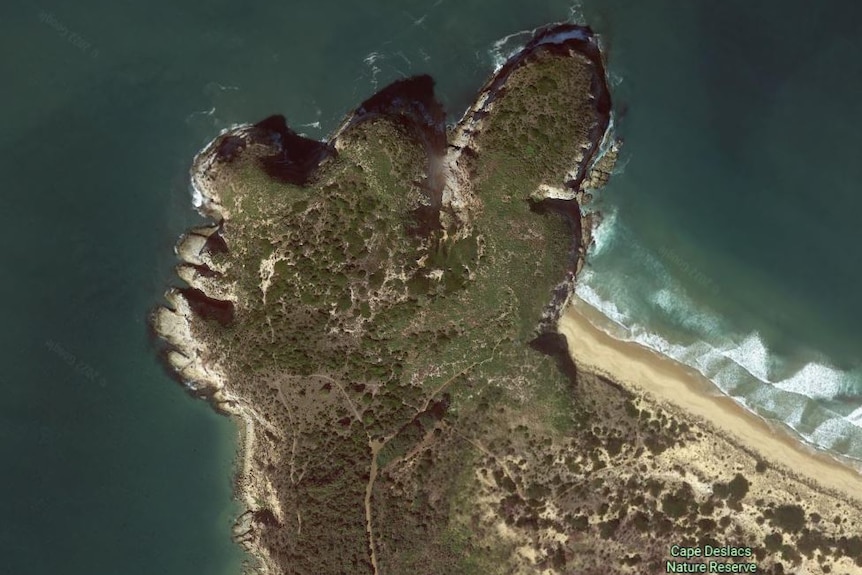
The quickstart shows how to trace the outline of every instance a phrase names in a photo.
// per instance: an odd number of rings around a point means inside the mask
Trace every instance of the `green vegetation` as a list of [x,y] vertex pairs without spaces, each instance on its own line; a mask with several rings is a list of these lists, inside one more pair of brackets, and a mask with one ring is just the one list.
[[[477,541],[466,524],[469,514],[452,503],[468,500],[476,481],[464,463],[499,447],[506,413],[522,413],[544,448],[575,428],[571,383],[552,358],[530,347],[555,288],[574,267],[575,237],[571,217],[529,197],[542,184],[560,187],[580,157],[597,119],[589,94],[596,71],[587,58],[537,49],[527,64],[514,70],[488,118],[458,167],[472,177],[470,188],[459,191],[477,207],[439,224],[429,214],[449,206],[435,206],[442,153],[403,108],[359,119],[339,134],[335,152],[322,162],[303,185],[290,184],[260,169],[279,152],[263,137],[218,165],[217,191],[226,214],[221,233],[229,252],[219,256],[223,284],[235,286],[235,318],[228,326],[202,321],[193,326],[227,370],[232,392],[280,432],[266,435],[264,474],[280,497],[281,525],[262,531],[261,542],[296,572],[362,572],[372,570],[364,511],[365,487],[371,483],[374,538],[382,568],[394,574],[433,559],[459,572],[491,573],[502,557]],[[511,517],[517,525],[536,525],[542,501],[562,484],[543,481],[521,486],[497,464],[491,464],[493,479],[516,498]],[[614,453],[624,451],[622,439],[616,439]],[[372,458],[377,468],[374,482],[369,475]],[[596,450],[594,464],[603,465]]]
[[[517,572],[659,572],[668,540],[720,544],[714,537],[742,533],[731,511],[751,504],[749,478],[736,471],[712,478],[686,477],[686,469],[658,470],[662,455],[700,439],[702,433],[661,408],[645,404],[614,382],[577,372],[553,328],[561,284],[574,268],[580,240],[579,210],[576,203],[535,199],[542,186],[560,187],[580,167],[602,121],[592,95],[604,72],[582,53],[555,48],[534,50],[511,74],[453,169],[464,173],[459,207],[440,200],[447,154],[410,110],[393,103],[389,110],[355,118],[339,135],[300,186],[266,172],[262,166],[290,160],[268,134],[252,136],[248,145],[214,167],[212,186],[226,213],[219,233],[228,251],[209,254],[220,270],[215,279],[236,298],[229,322],[195,318],[192,331],[206,344],[207,359],[225,372],[228,392],[256,423],[249,475],[238,487],[255,495],[250,539],[286,574],[508,573]],[[801,530],[805,512],[799,505],[768,509],[759,520],[777,531],[765,542],[791,565],[800,560],[783,537],[800,533],[805,554],[831,547],[862,556],[858,540]],[[759,460],[749,470],[761,476],[771,470]],[[206,317],[206,304],[194,309]]]
[[806,523],[805,511],[799,505],[781,505],[775,509],[772,518],[774,524],[785,531],[796,532],[800,531]]

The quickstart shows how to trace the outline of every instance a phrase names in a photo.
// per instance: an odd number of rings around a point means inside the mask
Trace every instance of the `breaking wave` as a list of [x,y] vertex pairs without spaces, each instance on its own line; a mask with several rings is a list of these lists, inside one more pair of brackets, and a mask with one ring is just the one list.
[[[674,265],[673,254],[652,253],[637,244],[620,223],[616,211],[610,209],[594,233],[594,244],[589,251],[588,262],[578,279],[575,291],[578,297],[610,320],[606,330],[617,339],[635,342],[694,369],[714,383],[717,389],[755,413],[789,427],[810,444],[856,459],[862,459],[862,400],[857,392],[862,386],[862,370],[843,370],[831,365],[826,358],[812,356],[804,359],[783,357],[772,350],[759,332],[739,333],[731,323],[699,303],[684,283],[703,283],[703,278],[685,272],[685,282],[677,281],[665,261]],[[633,253],[625,265],[612,266],[622,252]],[[634,271],[640,279],[635,285],[631,280]]]
[[516,32],[508,35],[494,42],[488,53],[493,64],[494,73],[497,73],[505,64],[509,59],[523,49],[526,44],[532,39],[534,31],[533,29]]

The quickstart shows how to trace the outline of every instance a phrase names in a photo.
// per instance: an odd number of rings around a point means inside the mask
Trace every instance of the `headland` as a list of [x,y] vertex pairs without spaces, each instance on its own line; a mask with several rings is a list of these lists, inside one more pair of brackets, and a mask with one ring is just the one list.
[[396,82],[359,105],[326,143],[302,138],[279,115],[223,133],[196,157],[191,173],[197,209],[213,221],[186,234],[177,245],[181,286],[167,292],[168,305],[153,312],[153,329],[166,343],[165,358],[179,378],[218,409],[241,419],[244,433],[236,490],[248,510],[236,521],[235,536],[257,559],[248,569],[260,573],[567,573],[571,572],[644,573],[666,568],[671,546],[750,547],[759,572],[845,572],[862,557],[858,503],[786,472],[685,411],[667,406],[580,356],[581,334],[564,314],[590,240],[591,218],[580,211],[592,188],[607,180],[614,151],[602,155],[610,116],[610,99],[599,43],[587,27],[562,25],[543,28],[487,82],[456,127],[448,127],[427,75]]

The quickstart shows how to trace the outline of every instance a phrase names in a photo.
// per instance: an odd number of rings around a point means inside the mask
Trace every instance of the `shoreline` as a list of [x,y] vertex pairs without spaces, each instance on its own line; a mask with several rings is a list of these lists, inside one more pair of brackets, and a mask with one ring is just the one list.
[[[378,457],[397,455],[398,451],[381,452],[391,439],[404,442],[409,447],[415,438],[401,432],[409,426],[398,427],[390,434],[373,435],[366,421],[378,422],[367,417],[378,417],[382,422],[375,430],[400,421],[387,411],[391,394],[377,400],[364,386],[353,390],[376,402],[360,414],[350,396],[338,381],[327,375],[328,367],[343,361],[344,348],[334,348],[333,354],[307,331],[312,344],[305,347],[297,340],[277,342],[279,346],[292,345],[298,350],[306,350],[302,358],[313,358],[315,350],[328,350],[321,357],[322,375],[314,365],[305,374],[306,360],[296,361],[298,377],[287,370],[283,378],[274,352],[273,363],[280,376],[268,379],[266,374],[250,376],[252,367],[240,350],[238,359],[230,352],[219,353],[222,334],[219,330],[246,319],[241,315],[258,306],[257,292],[235,279],[258,266],[256,258],[249,264],[248,247],[239,232],[257,233],[258,227],[242,228],[242,224],[251,217],[236,198],[229,171],[223,172],[219,166],[230,163],[247,148],[260,163],[258,167],[270,177],[298,187],[309,187],[309,176],[333,155],[355,143],[346,128],[383,115],[390,115],[412,134],[420,137],[427,157],[426,170],[429,180],[422,197],[438,210],[443,230],[453,229],[469,237],[468,231],[477,220],[472,217],[482,206],[480,193],[484,188],[473,189],[472,160],[485,140],[475,137],[483,132],[485,117],[493,111],[497,94],[504,94],[509,74],[518,65],[527,65],[530,54],[540,48],[552,52],[563,49],[588,61],[590,54],[583,54],[584,47],[592,49],[592,60],[584,64],[593,76],[585,76],[590,83],[590,92],[607,95],[606,74],[603,67],[602,54],[592,35],[584,36],[589,29],[570,27],[541,29],[530,44],[497,71],[479,93],[475,102],[455,126],[443,126],[435,99],[427,90],[414,93],[413,88],[429,88],[430,77],[421,77],[397,82],[363,102],[326,141],[313,141],[292,132],[283,116],[271,116],[254,125],[240,125],[224,131],[196,156],[190,171],[193,203],[200,214],[209,220],[208,224],[191,230],[181,238],[176,248],[178,259],[177,276],[189,286],[173,288],[166,295],[168,306],[159,308],[150,316],[153,329],[165,342],[164,357],[179,379],[195,394],[206,399],[218,411],[230,417],[237,425],[237,446],[234,473],[235,497],[242,511],[235,519],[232,531],[233,538],[249,555],[243,566],[244,573],[278,573],[291,569],[288,562],[318,568],[316,553],[296,554],[293,545],[304,545],[315,551],[321,548],[318,541],[335,541],[334,532],[339,538],[337,546],[350,544],[355,564],[367,565],[374,574],[379,573],[378,556],[385,559],[387,550],[381,542],[390,534],[380,526],[392,525],[392,509],[374,511],[375,489],[393,489],[382,480],[376,484],[382,465]],[[591,232],[600,212],[581,209],[591,198],[589,190],[599,189],[610,176],[619,142],[613,139],[611,114],[603,114],[603,98],[594,102],[573,100],[578,109],[596,113],[582,131],[579,124],[580,151],[567,150],[566,156],[578,159],[573,168],[567,168],[562,188],[548,186],[542,181],[530,199],[567,217],[573,228],[572,248],[565,263],[571,266],[564,279],[551,290],[552,300],[543,310],[537,340],[530,346],[551,356],[574,386],[584,383],[584,389],[595,391],[594,408],[586,407],[584,412],[600,425],[578,427],[570,445],[564,448],[576,453],[558,478],[536,479],[525,462],[522,480],[556,493],[561,506],[568,509],[593,530],[596,541],[608,540],[607,529],[618,529],[622,515],[613,518],[609,507],[596,507],[587,513],[573,502],[580,499],[569,495],[569,489],[583,490],[587,478],[591,483],[608,474],[604,495],[616,493],[609,499],[619,501],[625,509],[631,493],[643,493],[652,498],[645,508],[653,522],[660,521],[670,529],[687,529],[681,533],[706,532],[715,508],[724,508],[729,485],[733,485],[735,494],[740,481],[744,483],[744,492],[748,492],[749,482],[740,472],[745,472],[750,479],[752,493],[743,510],[737,499],[731,498],[727,504],[729,511],[715,512],[722,530],[732,522],[738,535],[743,530],[757,541],[769,541],[764,525],[781,526],[771,516],[773,509],[792,508],[801,512],[810,511],[818,517],[829,517],[846,501],[853,515],[862,504],[862,474],[847,465],[794,440],[789,434],[725,396],[706,379],[689,372],[686,367],[637,344],[614,339],[609,328],[603,329],[603,315],[578,298],[574,292],[577,277],[592,242]],[[502,507],[488,509],[492,516],[503,514],[513,520],[556,522],[556,527],[541,532],[549,537],[564,534],[573,525],[561,516],[540,517],[535,510],[510,510]],[[828,526],[819,549],[831,553],[827,541],[847,555],[856,541],[848,543],[836,514],[835,527]],[[491,358],[473,363],[431,394],[428,400],[410,422],[419,421],[423,446],[429,436],[422,420],[431,401],[448,383]],[[259,276],[264,305],[277,258],[269,257],[260,260]],[[704,500],[709,512],[694,508],[682,521],[673,506],[677,501]],[[530,562],[538,567],[537,558],[563,552],[563,565],[568,560],[558,541],[556,549],[538,541]],[[276,345],[275,331],[267,313],[271,339],[249,336],[237,341],[254,343],[269,351]],[[353,488],[364,483],[364,523],[360,526],[358,513],[343,514],[360,500]],[[502,497],[513,489],[495,479],[482,486]],[[512,441],[509,449],[526,449],[540,461],[538,443],[523,444]],[[306,386],[313,394],[323,391],[320,411],[310,408],[312,401],[305,398]],[[549,437],[542,462],[557,461],[553,438]],[[332,432],[321,415],[330,414],[348,432]],[[260,332],[260,317],[252,317],[243,334]],[[288,322],[282,308],[278,330],[288,330],[299,324]],[[639,537],[633,530],[644,531],[643,521],[622,526],[630,533]],[[517,493],[524,493],[504,464],[500,463]],[[309,484],[319,476],[327,490],[319,493]],[[303,250],[304,241],[289,243],[284,239],[284,249]],[[577,377],[575,365],[586,374],[591,371],[601,377]],[[534,427],[540,435],[549,429],[544,421]],[[308,455],[303,463],[296,453],[324,455],[315,459]],[[331,382],[320,388],[317,377],[328,378]],[[564,480],[572,482],[563,494],[559,488]],[[345,525],[346,531],[332,531],[332,525]],[[305,419],[294,419],[293,405]],[[396,97],[400,90],[406,90],[406,101]],[[341,396],[337,391],[329,398],[331,385],[339,387]],[[375,366],[383,362],[379,354],[376,359],[370,356]],[[438,145],[441,134],[447,138],[445,146]],[[588,459],[579,448],[592,449]],[[313,471],[309,479],[304,476],[310,464]],[[203,320],[212,320],[206,329],[199,323]],[[694,523],[693,516],[701,516],[703,523]],[[329,486],[341,485],[339,494]],[[352,523],[341,523],[343,517],[351,518]],[[425,491],[433,494],[438,488],[433,486]],[[524,380],[532,373],[523,368]],[[326,462],[316,471],[318,459]],[[667,489],[666,497],[659,498],[662,489]],[[353,430],[354,419],[362,429]],[[473,521],[479,522],[480,515],[471,515]],[[807,502],[805,507],[788,503]],[[492,359],[498,350],[496,345],[491,352]],[[353,476],[345,475],[344,464]],[[569,42],[574,42],[581,51],[577,51]],[[335,449],[338,458],[329,458]],[[354,326],[343,321],[338,326]],[[333,332],[328,330],[326,345]],[[228,258],[233,250],[239,255]],[[292,442],[286,430],[292,430]],[[560,336],[567,338],[565,347]],[[360,376],[352,381],[365,381]],[[603,541],[597,548],[606,548]],[[346,436],[351,443],[343,443]]]
[[569,354],[579,369],[605,376],[629,390],[646,394],[661,403],[672,406],[684,414],[706,423],[743,448],[757,455],[772,465],[816,485],[838,492],[857,501],[862,501],[862,473],[859,468],[839,455],[815,447],[793,436],[789,431],[749,410],[722,392],[707,378],[670,358],[661,355],[637,343],[616,339],[599,326],[609,319],[574,295],[559,319],[558,331],[567,338]]
[[[228,366],[212,355],[207,339],[193,329],[196,316],[215,318],[212,311],[221,310],[223,326],[232,322],[235,309],[242,306],[234,287],[220,282],[228,266],[214,259],[212,254],[230,251],[222,236],[223,227],[234,216],[218,192],[219,163],[231,161],[242,149],[259,143],[275,149],[275,155],[297,157],[293,171],[269,176],[298,178],[294,185],[305,185],[304,177],[321,164],[327,153],[337,153],[346,128],[383,112],[391,113],[397,90],[432,81],[426,76],[396,83],[376,93],[347,115],[338,128],[323,142],[297,136],[280,116],[271,116],[255,124],[239,124],[223,130],[195,156],[190,169],[190,187],[193,208],[208,222],[184,234],[175,247],[178,277],[189,287],[171,288],[166,295],[167,305],[154,310],[150,318],[151,328],[164,341],[163,356],[170,370],[194,394],[206,399],[217,411],[230,417],[237,426],[236,463],[234,473],[235,498],[244,510],[234,520],[233,538],[250,556],[244,570],[262,574],[279,572],[278,564],[260,538],[268,523],[267,511],[281,524],[284,520],[276,493],[259,469],[260,436],[258,427],[268,428],[267,423],[230,380]],[[480,206],[473,193],[469,167],[470,152],[475,153],[476,136],[483,131],[485,119],[512,73],[538,51],[574,51],[589,59],[596,72],[591,85],[598,121],[592,128],[589,147],[575,163],[578,170],[567,175],[568,194],[563,199],[550,196],[542,200],[568,217],[576,231],[570,271],[555,293],[548,328],[550,332],[574,286],[573,278],[583,257],[590,231],[575,199],[583,183],[592,173],[608,132],[610,102],[602,53],[590,29],[566,23],[537,28],[531,41],[512,56],[478,91],[476,99],[454,126],[446,126],[443,116],[431,114],[433,121],[414,121],[413,130],[426,138],[431,154],[441,161],[440,187],[429,191],[431,201],[441,203],[451,211],[441,210],[441,216],[455,219],[464,235],[472,228],[472,215]],[[419,110],[394,108],[407,121],[424,118],[437,104],[412,96]],[[366,504],[367,532],[371,538],[370,513]],[[370,540],[372,563],[376,565],[373,539]],[[440,146],[439,138],[448,140]]]

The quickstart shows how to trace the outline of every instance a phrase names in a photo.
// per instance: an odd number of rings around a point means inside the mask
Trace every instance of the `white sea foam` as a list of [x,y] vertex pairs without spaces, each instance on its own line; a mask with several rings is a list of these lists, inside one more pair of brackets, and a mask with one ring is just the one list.
[[648,296],[649,301],[657,308],[669,315],[674,315],[680,309],[680,303],[677,296],[672,292],[670,288],[663,288],[654,292]]
[[[622,237],[614,211],[609,211],[607,216],[594,232],[595,244],[589,253],[588,265],[581,272],[575,290],[576,296],[618,325],[617,338],[635,342],[696,370],[714,383],[718,389],[753,411],[778,420],[797,431],[803,439],[817,446],[833,449],[851,457],[862,458],[862,406],[843,417],[824,402],[853,390],[862,379],[862,372],[847,372],[820,361],[809,362],[791,374],[781,373],[777,368],[780,364],[759,333],[730,335],[727,324],[719,316],[698,306],[672,278],[661,261],[638,246],[625,246],[629,250],[634,249],[637,262],[658,285],[654,292],[648,291],[651,283],[637,287],[644,293],[637,294],[630,288],[630,281],[601,268],[601,257]],[[635,318],[645,313],[666,318],[662,323],[678,326],[680,333],[672,340],[641,323]],[[639,309],[646,304],[648,310],[634,314],[628,306]]]
[[494,42],[489,52],[494,68],[494,73],[498,72],[510,58],[522,50],[527,42],[533,35],[533,30],[522,30],[508,35]]
[[804,403],[799,405],[785,418],[784,422],[791,427],[795,429],[799,428],[801,426],[806,407]]
[[568,21],[574,24],[582,24],[586,22],[586,17],[584,16],[583,9],[581,2],[577,1],[570,6],[569,11],[569,16]]
[[192,185],[191,187],[192,203],[194,208],[197,209],[201,207],[204,203],[204,199],[203,195],[196,186]]
[[377,61],[383,57],[379,52],[373,51],[368,54],[363,59],[366,64],[370,66],[374,65]]
[[573,29],[559,32],[545,37],[539,43],[540,45],[549,44],[559,44],[574,39],[582,40],[586,41],[590,40],[590,35],[584,28],[575,28]]
[[617,210],[610,208],[601,211],[602,220],[592,229],[592,240],[593,244],[590,250],[590,258],[592,259],[602,253],[613,243],[617,229],[616,223],[617,219]]
[[835,368],[819,363],[808,363],[794,375],[778,382],[774,382],[775,386],[786,391],[800,394],[815,399],[824,399],[836,397],[853,380],[852,375]]
[[611,87],[615,88],[619,86],[624,82],[624,78],[621,74],[614,72],[608,72],[608,82]]
[[[846,378],[846,374],[835,369],[817,364],[809,364],[792,377],[773,383],[756,378],[750,371],[735,361],[733,357],[748,361],[762,362],[763,354],[756,335],[747,338],[742,350],[722,350],[703,342],[686,345],[672,342],[660,334],[630,323],[629,319],[614,303],[603,300],[594,289],[579,283],[576,292],[581,299],[623,328],[625,334],[621,339],[638,343],[660,354],[675,360],[694,369],[715,383],[718,389],[752,411],[774,417],[797,432],[806,441],[823,448],[840,450],[842,454],[852,457],[862,457],[862,448],[859,453],[848,451],[850,445],[862,445],[862,407],[845,417],[817,403],[816,399],[829,398],[839,387],[836,383]],[[747,385],[745,395],[741,391],[743,385]],[[809,428],[813,422],[816,426],[813,431]]]
[[[494,66],[494,73],[498,72],[510,58],[522,50],[526,44],[533,36],[535,30],[522,30],[508,35],[494,42],[489,52]],[[590,36],[586,29],[577,28],[575,29],[559,32],[545,37],[539,43],[540,45],[549,44],[559,44],[572,39],[590,40]]]
[[[590,164],[587,171],[588,173],[596,167],[609,152],[618,152],[620,141],[617,137],[616,128],[616,117],[613,111],[609,115],[608,125],[600,142],[599,147]],[[622,173],[622,164],[618,162],[618,158],[614,162],[611,172],[613,174],[618,174]],[[575,166],[567,177],[574,179],[578,171],[578,166]],[[599,190],[590,187],[590,191],[594,194]],[[589,211],[589,204],[585,207]]]
[[220,91],[238,91],[241,89],[237,86],[229,85],[223,85],[217,82],[209,82],[205,88],[207,90],[214,89]]
[[769,353],[758,334],[754,333],[748,335],[738,346],[722,351],[722,354],[744,369],[750,374],[760,380],[766,382],[770,381],[769,374]]
[[601,312],[604,316],[610,319],[622,327],[627,327],[628,317],[620,311],[613,302],[605,300],[584,280],[593,275],[590,270],[584,269],[581,274],[575,290],[576,295],[594,308]]
[[419,17],[415,17],[410,13],[406,11],[403,11],[403,14],[408,17],[414,26],[422,26],[427,18],[427,13]]
[[190,186],[190,191],[192,198],[192,204],[197,209],[202,207],[205,201],[205,197],[196,184],[196,171],[205,171],[211,165],[214,160],[214,155],[212,152],[222,136],[230,132],[240,134],[252,128],[251,124],[242,123],[244,124],[233,124],[221,130],[218,135],[209,142],[194,158]]
[[818,445],[833,449],[839,441],[845,440],[848,434],[848,426],[853,425],[845,419],[833,418],[822,422],[810,435],[811,440]]
[[363,58],[364,63],[371,69],[371,83],[376,88],[378,84],[377,82],[377,78],[382,69],[376,63],[386,58],[384,55],[376,51],[372,51]]

